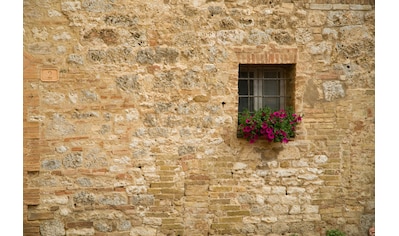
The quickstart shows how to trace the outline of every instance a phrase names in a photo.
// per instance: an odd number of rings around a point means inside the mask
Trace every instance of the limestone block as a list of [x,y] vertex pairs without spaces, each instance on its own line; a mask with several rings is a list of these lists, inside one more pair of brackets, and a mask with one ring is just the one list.
[[322,11],[313,11],[315,12],[310,12],[307,16],[307,22],[309,25],[310,26],[321,26],[325,24],[327,18],[324,12]]
[[76,54],[70,54],[68,57],[67,61],[73,64],[77,64],[82,65],[84,64],[84,60],[82,55]]
[[116,225],[117,230],[122,231],[127,231],[131,229],[132,227],[131,221],[127,220],[124,220],[122,219],[117,222],[117,227]]
[[49,204],[66,205],[69,201],[68,197],[66,196],[50,196],[46,197],[42,197],[41,200],[43,203],[48,204]]
[[61,221],[57,220],[51,220],[47,221],[43,221],[40,225],[40,234],[43,236],[64,236],[65,234],[64,224]]
[[84,228],[78,229],[70,228],[72,229],[67,229],[66,231],[66,235],[84,235],[88,236],[95,235],[96,233],[95,229],[93,228]]
[[88,205],[89,204],[93,204],[95,201],[95,195],[91,193],[85,191],[81,191],[76,193],[75,194],[73,197],[74,202],[80,204]]
[[66,156],[63,160],[63,164],[65,168],[76,168],[82,166],[83,159],[82,154],[83,153],[77,152],[75,153],[71,153]]
[[323,87],[324,97],[326,101],[332,101],[332,100],[345,97],[345,91],[343,86],[341,82],[339,81],[327,81],[322,84]]
[[113,230],[113,226],[107,222],[105,221],[99,220],[101,221],[95,221],[93,225],[96,230],[102,232],[112,232]]
[[152,236],[157,234],[157,230],[151,227],[147,227],[139,226],[140,227],[135,227],[130,230],[130,236]]
[[120,194],[105,194],[101,196],[99,196],[97,197],[98,201],[100,204],[117,206],[118,205],[123,205],[127,204],[127,199],[124,195]]
[[71,11],[73,12],[78,10],[81,9],[81,1],[64,1],[61,3],[61,7],[62,11],[68,12]]
[[59,169],[61,166],[61,161],[57,160],[53,160],[55,159],[51,160],[43,160],[41,166],[44,170],[52,170]]
[[82,8],[85,8],[87,11],[92,12],[101,12],[99,13],[107,12],[111,10],[112,10],[112,2],[114,1],[106,0],[83,0],[81,6],[82,4]]

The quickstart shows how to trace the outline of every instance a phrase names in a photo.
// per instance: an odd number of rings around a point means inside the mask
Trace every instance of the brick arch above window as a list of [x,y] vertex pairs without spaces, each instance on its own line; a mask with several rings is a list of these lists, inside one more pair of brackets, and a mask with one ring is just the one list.
[[237,58],[237,62],[241,64],[297,64],[297,48],[287,48],[277,49],[275,48],[269,49],[263,46],[257,46],[259,47],[237,48],[234,49]]

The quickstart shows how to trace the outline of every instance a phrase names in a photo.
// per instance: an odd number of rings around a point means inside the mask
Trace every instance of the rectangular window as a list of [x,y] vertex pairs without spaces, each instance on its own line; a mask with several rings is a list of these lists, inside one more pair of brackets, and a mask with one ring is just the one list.
[[240,113],[246,110],[252,112],[265,106],[278,110],[279,109],[283,109],[289,106],[293,106],[293,99],[294,83],[293,79],[295,71],[295,65],[259,65],[239,64],[239,78],[238,82],[239,100],[239,106],[238,111]]

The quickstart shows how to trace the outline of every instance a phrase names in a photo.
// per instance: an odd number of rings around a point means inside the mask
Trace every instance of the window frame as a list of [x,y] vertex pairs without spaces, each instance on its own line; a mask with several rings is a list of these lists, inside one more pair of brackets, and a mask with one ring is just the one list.
[[[295,64],[239,64],[238,81],[238,112],[241,113],[247,108],[250,112],[254,112],[256,110],[268,105],[273,109],[284,109],[290,106],[293,107],[294,84]],[[276,88],[278,87],[278,94],[272,94],[265,92],[265,81],[278,81]],[[275,106],[270,106],[271,102],[267,103],[267,99],[271,100],[276,98]],[[273,77],[266,77],[266,73],[271,73],[269,72],[276,73],[277,76]],[[247,86],[244,86],[242,81],[247,81]],[[245,72],[248,76],[243,76]],[[247,90],[245,93],[242,89]],[[276,89],[269,91],[276,91]],[[246,104],[244,101],[247,99]]]

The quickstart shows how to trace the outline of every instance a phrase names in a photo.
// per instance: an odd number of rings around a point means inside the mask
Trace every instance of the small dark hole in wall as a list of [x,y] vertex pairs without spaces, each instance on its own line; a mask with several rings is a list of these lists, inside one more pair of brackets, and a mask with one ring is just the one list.
[[39,175],[39,171],[27,171],[27,173],[30,177],[31,176]]

